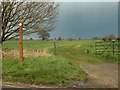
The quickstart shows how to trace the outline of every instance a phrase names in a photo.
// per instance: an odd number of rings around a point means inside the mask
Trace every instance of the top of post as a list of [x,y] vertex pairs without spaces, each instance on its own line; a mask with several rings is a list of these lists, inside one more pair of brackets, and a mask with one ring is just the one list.
[[19,26],[22,26],[22,22],[21,23],[20,21]]
[[114,38],[112,41],[113,42],[115,42]]

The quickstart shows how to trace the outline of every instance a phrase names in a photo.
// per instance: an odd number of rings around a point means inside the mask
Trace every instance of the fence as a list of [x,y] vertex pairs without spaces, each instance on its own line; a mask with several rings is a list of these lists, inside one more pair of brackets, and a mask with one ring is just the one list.
[[103,41],[95,42],[95,48],[96,54],[103,55],[101,54],[107,53],[118,54],[116,55],[120,54],[120,41],[116,41],[112,40],[114,41]]

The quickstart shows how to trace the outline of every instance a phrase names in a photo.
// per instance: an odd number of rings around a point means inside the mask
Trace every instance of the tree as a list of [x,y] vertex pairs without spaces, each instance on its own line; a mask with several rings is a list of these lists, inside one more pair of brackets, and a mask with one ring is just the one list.
[[40,31],[40,33],[44,30],[46,30],[46,32],[48,35],[47,31],[50,31],[54,29],[54,23],[56,22],[56,18],[57,18],[59,4],[58,3],[50,2],[26,2],[28,1],[20,2],[15,2],[17,0],[14,0],[14,2],[8,2],[9,1],[5,2],[6,0],[3,0],[4,2],[1,2],[0,5],[0,17],[1,17],[0,21],[1,27],[2,27],[0,32],[1,36],[1,42],[3,42],[19,36],[19,28],[18,24],[20,21],[24,23],[22,24],[26,24],[26,28],[24,28],[23,33],[23,35],[26,35],[34,33],[39,33]]
[[108,40],[111,41],[115,39],[116,39],[115,35],[111,34],[109,35],[108,36]]
[[102,39],[103,41],[107,41],[107,37],[103,37]]
[[81,38],[78,38],[78,40],[81,40]]
[[30,38],[30,40],[33,40],[33,38]]
[[45,30],[41,30],[41,31],[37,33],[40,39],[42,38],[42,40],[48,40],[48,39],[50,36],[49,31]]
[[118,35],[117,40],[120,41],[120,37]]
[[114,36],[116,35],[111,34],[109,35],[108,35],[102,38],[103,41],[110,41],[118,39]]
[[98,40],[100,38],[98,37],[92,37],[92,40]]
[[58,37],[58,41],[62,40],[62,38],[60,37]]

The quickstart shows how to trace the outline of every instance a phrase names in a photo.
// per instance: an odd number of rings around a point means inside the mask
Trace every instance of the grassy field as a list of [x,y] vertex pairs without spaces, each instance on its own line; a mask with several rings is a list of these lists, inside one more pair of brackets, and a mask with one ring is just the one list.
[[105,54],[100,56],[95,54],[94,45],[95,45],[95,41],[90,40],[70,41],[62,40],[64,41],[56,41],[56,55],[54,55],[54,45],[53,41],[24,41],[24,46],[23,44],[24,50],[24,60],[22,64],[19,63],[19,41],[6,41],[3,45],[3,80],[6,81],[18,82],[34,84],[51,85],[57,85],[61,84],[62,85],[71,83],[74,81],[83,80],[87,79],[86,78],[85,72],[81,69],[79,65],[81,64],[88,63],[96,64],[103,63],[118,63],[118,56],[116,55]]

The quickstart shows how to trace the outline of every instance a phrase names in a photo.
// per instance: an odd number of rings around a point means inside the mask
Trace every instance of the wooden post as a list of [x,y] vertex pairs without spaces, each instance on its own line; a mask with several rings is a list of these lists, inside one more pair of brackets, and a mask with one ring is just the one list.
[[56,44],[54,40],[54,53],[56,56]]
[[113,56],[114,54],[114,46],[115,40],[112,40],[113,44]]
[[23,32],[22,30],[23,26],[23,23],[21,21],[19,24],[20,28],[19,26],[19,55],[20,63],[22,63],[23,57],[23,34],[22,36]]

